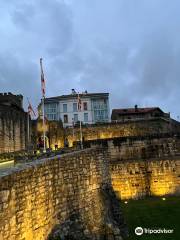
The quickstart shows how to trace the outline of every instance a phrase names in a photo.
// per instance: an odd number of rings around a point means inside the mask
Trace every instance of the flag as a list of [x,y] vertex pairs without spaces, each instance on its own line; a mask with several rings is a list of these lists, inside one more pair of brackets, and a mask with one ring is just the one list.
[[45,81],[43,69],[42,64],[42,58],[40,58],[40,62],[41,72],[41,87],[43,99],[45,96]]
[[29,115],[33,114],[35,117],[36,115],[32,107],[32,106],[28,100],[29,105],[28,106],[28,113]]
[[81,99],[78,93],[78,111],[81,111],[82,105]]

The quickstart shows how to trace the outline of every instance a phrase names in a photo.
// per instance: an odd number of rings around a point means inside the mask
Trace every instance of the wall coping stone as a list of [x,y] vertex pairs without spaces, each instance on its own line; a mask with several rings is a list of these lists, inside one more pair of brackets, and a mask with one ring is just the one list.
[[63,155],[58,155],[51,157],[49,157],[41,159],[34,160],[31,162],[24,163],[20,163],[20,164],[11,168],[7,169],[7,171],[5,172],[0,173],[0,179],[6,176],[10,175],[15,174],[24,170],[32,168],[35,168],[41,165],[48,163],[50,161],[55,160],[59,159],[58,160],[66,158],[68,156],[76,156],[91,152],[93,149],[93,151],[97,151],[101,152],[104,151],[102,150],[107,151],[107,148],[101,147],[94,147],[90,148],[84,149],[69,153],[61,154]]

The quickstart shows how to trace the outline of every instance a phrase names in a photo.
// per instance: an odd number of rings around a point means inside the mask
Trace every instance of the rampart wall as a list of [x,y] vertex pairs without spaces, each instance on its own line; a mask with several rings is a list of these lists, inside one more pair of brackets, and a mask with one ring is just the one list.
[[163,159],[155,159],[140,161],[126,161],[118,162],[111,164],[111,175],[113,188],[119,198],[124,199],[137,199],[142,198],[146,196],[155,196],[176,195],[180,195],[180,157],[172,159],[171,158]]
[[[144,120],[115,123],[103,124],[91,126],[83,127],[82,129],[82,133],[84,141],[100,139],[104,139],[120,137],[137,136],[146,136],[152,134],[159,134],[171,132],[173,131],[173,128],[170,122],[160,118],[149,120]],[[66,136],[69,142],[70,146],[75,142],[80,140],[80,132],[79,128],[76,127],[74,130],[74,139],[73,136],[73,129],[67,129],[66,132]]]
[[[82,125],[82,131],[83,141],[87,141],[101,139],[105,139],[121,137],[139,136],[147,136],[155,134],[176,133],[180,133],[180,124],[170,118],[169,120],[161,118],[155,118],[153,119],[130,121],[113,123],[109,123],[90,125]],[[80,141],[80,128],[77,126],[73,128],[67,128],[63,129],[58,122],[49,122],[47,127],[48,129],[47,135],[49,140],[49,145],[53,150],[56,144],[59,148],[64,146],[65,139],[66,139],[70,147],[74,145],[72,144]],[[33,125],[35,129],[34,133],[38,132],[36,137],[42,135],[41,126],[40,121]]]
[[108,147],[112,183],[114,190],[121,199],[141,198],[147,196],[179,195],[180,195],[180,141],[179,136],[158,138],[151,136],[151,138],[139,137],[119,138],[90,141],[86,144],[90,147],[101,146]]
[[110,175],[109,171],[108,154],[106,150],[97,148],[71,153],[49,159],[39,160],[33,163],[27,164],[15,169],[11,172],[7,173],[0,177],[0,240],[46,240],[49,234],[54,235],[59,234],[60,239],[85,239],[105,239],[102,237],[110,235],[112,239],[121,239],[119,226],[123,224],[121,213],[119,209],[119,203],[114,194],[111,185]]

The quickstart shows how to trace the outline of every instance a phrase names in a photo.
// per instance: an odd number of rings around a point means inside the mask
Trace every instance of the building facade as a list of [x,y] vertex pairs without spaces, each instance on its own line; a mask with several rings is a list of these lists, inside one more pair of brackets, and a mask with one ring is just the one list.
[[71,126],[79,121],[80,121],[85,124],[93,124],[99,122],[109,122],[110,118],[109,101],[109,93],[88,93],[86,92],[79,94],[81,101],[81,111],[78,111],[78,95],[75,91],[74,89],[73,89],[71,94],[48,98],[45,99],[45,115],[48,120],[55,120],[57,121],[62,120],[63,124],[64,127]]
[[170,113],[166,113],[164,112],[158,107],[140,108],[139,108],[136,104],[134,108],[114,109],[112,111],[111,120],[114,121],[124,121],[135,120],[150,119],[158,117],[167,118],[169,119],[170,117]]

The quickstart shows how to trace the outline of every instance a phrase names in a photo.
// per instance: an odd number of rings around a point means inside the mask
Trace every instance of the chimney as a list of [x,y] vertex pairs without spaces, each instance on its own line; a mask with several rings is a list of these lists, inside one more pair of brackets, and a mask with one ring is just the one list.
[[75,89],[70,89],[72,90],[72,94],[76,94],[76,93]]
[[135,112],[139,111],[138,110],[138,105],[135,105]]

